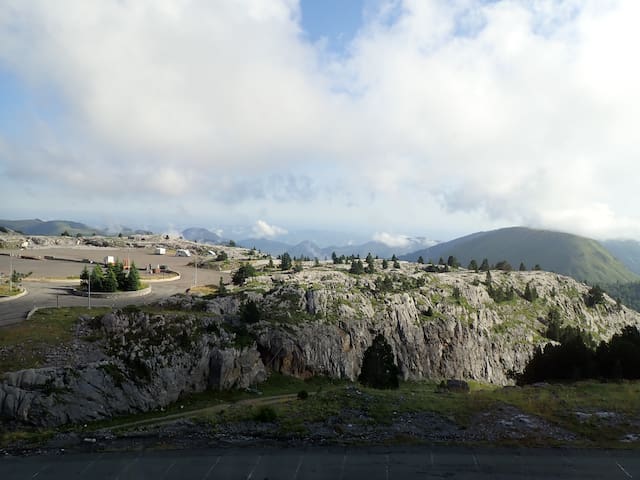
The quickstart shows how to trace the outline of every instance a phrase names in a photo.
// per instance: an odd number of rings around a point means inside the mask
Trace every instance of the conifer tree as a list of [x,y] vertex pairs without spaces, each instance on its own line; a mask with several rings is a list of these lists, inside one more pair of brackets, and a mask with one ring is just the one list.
[[140,279],[138,270],[134,262],[132,262],[129,271],[127,278],[127,282],[126,289],[128,291],[137,291],[140,287]]
[[105,275],[103,281],[103,291],[108,292],[114,292],[118,290],[118,284],[115,271],[114,266],[110,264],[107,267]]
[[90,278],[91,290],[94,291],[103,291],[104,274],[101,266],[96,265],[92,271]]

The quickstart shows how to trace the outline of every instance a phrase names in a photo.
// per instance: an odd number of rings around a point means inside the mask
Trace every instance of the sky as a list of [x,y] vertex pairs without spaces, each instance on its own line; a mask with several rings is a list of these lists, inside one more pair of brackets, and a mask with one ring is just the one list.
[[443,240],[477,231],[516,225],[567,231],[597,238],[640,238],[640,140],[640,64],[638,60],[640,2],[635,0],[208,0],[2,0],[0,12],[0,218],[70,219],[98,226],[123,225],[160,228],[199,226],[216,230],[222,225],[246,225],[258,236],[273,238],[302,229],[358,232],[362,237],[397,240],[408,234]]

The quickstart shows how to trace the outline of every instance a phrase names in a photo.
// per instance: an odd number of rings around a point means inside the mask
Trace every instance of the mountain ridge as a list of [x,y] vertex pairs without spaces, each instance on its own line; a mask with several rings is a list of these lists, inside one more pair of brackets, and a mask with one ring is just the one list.
[[421,255],[426,262],[430,259],[437,262],[441,257],[445,259],[453,255],[464,267],[474,258],[479,265],[485,257],[492,264],[505,260],[511,264],[514,269],[518,268],[521,262],[529,269],[538,264],[541,269],[552,271],[570,276],[578,280],[593,284],[626,283],[640,280],[638,276],[630,270],[598,241],[569,233],[520,227],[511,227],[501,229],[476,233],[436,245],[432,247],[401,256],[402,259],[414,261]]

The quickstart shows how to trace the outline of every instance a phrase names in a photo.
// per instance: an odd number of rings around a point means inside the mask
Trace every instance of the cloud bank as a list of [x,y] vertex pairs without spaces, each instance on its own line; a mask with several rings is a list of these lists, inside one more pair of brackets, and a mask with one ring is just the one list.
[[258,220],[255,224],[252,229],[253,236],[256,238],[270,238],[275,237],[279,235],[284,235],[288,233],[285,229],[274,225],[270,225],[266,222],[262,220]]
[[640,64],[634,60],[640,40],[640,3],[634,0],[379,1],[368,11],[365,22],[341,55],[310,42],[300,26],[300,5],[294,0],[157,1],[7,0],[0,7],[0,70],[21,83],[29,100],[11,129],[0,126],[0,189],[21,197],[23,212],[44,208],[72,213],[110,209],[115,195],[137,212],[203,219],[215,214],[271,219],[280,224],[305,223],[378,230],[385,224],[396,230],[433,231],[454,223],[461,232],[514,224],[556,228],[597,236],[640,236],[636,179],[640,173],[637,113],[640,109]]

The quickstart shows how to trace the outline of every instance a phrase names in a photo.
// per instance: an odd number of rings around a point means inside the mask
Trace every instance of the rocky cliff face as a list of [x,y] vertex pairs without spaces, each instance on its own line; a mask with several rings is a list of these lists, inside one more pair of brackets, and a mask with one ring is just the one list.
[[[0,384],[0,413],[5,417],[38,424],[53,425],[103,418],[117,414],[144,411],[172,403],[186,393],[212,389],[242,388],[261,382],[271,370],[302,377],[319,374],[355,380],[359,375],[363,354],[378,333],[382,333],[391,345],[403,378],[416,379],[454,377],[504,384],[509,382],[509,372],[522,370],[536,347],[548,342],[544,335],[551,311],[565,323],[590,331],[598,339],[606,339],[626,325],[640,325],[640,314],[617,305],[609,298],[594,307],[587,307],[584,298],[589,288],[568,278],[545,272],[492,273],[492,287],[514,291],[514,298],[497,304],[489,294],[485,275],[466,271],[441,274],[429,274],[410,264],[389,273],[357,276],[327,268],[309,269],[297,274],[281,274],[256,278],[250,284],[225,296],[210,298],[178,296],[165,300],[161,313],[153,314],[131,309],[107,314],[94,325],[104,340],[98,343],[104,354],[100,362],[7,373]],[[527,285],[536,289],[540,298],[532,302],[521,298]]]

